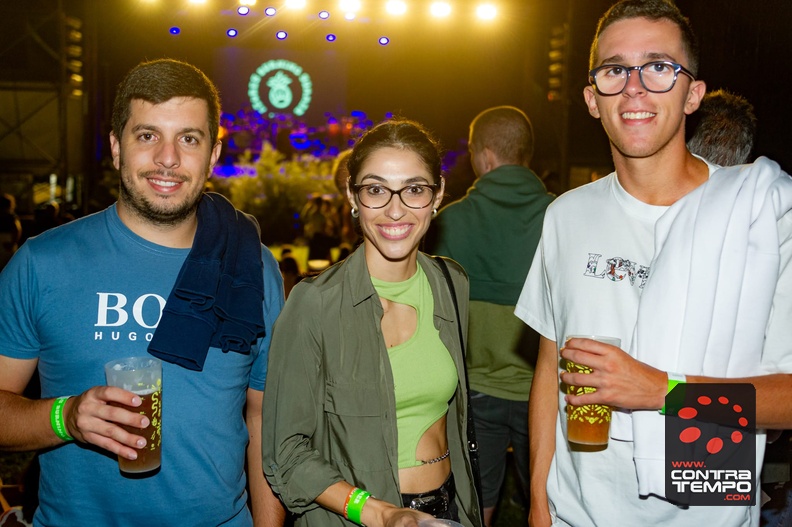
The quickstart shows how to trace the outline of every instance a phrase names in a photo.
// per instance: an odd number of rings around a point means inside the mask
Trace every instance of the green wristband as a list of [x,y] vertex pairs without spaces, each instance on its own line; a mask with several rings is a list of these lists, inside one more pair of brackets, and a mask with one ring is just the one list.
[[348,519],[358,524],[361,524],[361,516],[362,510],[366,502],[371,496],[370,492],[360,489],[356,489],[350,497],[348,507],[347,509]]
[[64,419],[63,412],[66,401],[71,397],[69,396],[63,397],[56,398],[52,407],[50,416],[51,426],[55,434],[63,441],[72,441],[73,439],[68,433]]
[[[679,384],[686,384],[686,376],[684,375],[671,372],[667,372],[668,382],[667,395]],[[660,410],[660,414],[666,415],[667,411],[665,401],[663,406]]]

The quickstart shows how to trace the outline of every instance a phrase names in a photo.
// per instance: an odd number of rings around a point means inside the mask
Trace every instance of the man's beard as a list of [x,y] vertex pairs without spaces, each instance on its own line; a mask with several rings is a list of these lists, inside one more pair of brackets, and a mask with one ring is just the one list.
[[[193,199],[188,199],[182,203],[170,206],[164,205],[157,206],[150,201],[140,192],[133,187],[127,185],[125,174],[125,166],[122,156],[120,167],[120,194],[119,198],[132,212],[152,225],[165,226],[174,226],[191,217],[195,213],[203,193],[199,191]],[[164,170],[154,170],[128,175],[132,178],[146,179],[154,174],[166,177],[175,177],[181,180],[187,180],[174,171]]]

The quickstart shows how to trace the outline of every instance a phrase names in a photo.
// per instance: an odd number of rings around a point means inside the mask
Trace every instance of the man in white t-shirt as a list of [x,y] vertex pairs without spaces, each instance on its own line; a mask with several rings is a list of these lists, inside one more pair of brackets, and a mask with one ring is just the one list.
[[[548,208],[541,241],[515,313],[542,335],[530,400],[531,509],[528,522],[533,526],[570,525],[577,527],[600,525],[758,525],[758,506],[677,507],[644,480],[636,456],[638,438],[644,431],[637,416],[657,416],[669,387],[668,354],[679,364],[685,364],[686,357],[678,358],[682,346],[640,346],[642,333],[636,329],[670,330],[680,321],[659,319],[642,322],[638,305],[649,314],[655,306],[640,304],[644,291],[669,276],[668,253],[674,255],[688,228],[685,212],[698,207],[700,196],[716,184],[703,185],[718,168],[689,153],[684,142],[685,117],[696,110],[707,88],[696,76],[698,68],[697,45],[688,22],[674,5],[664,0],[625,0],[615,5],[601,18],[591,52],[590,84],[583,93],[591,115],[600,119],[609,138],[616,172],[562,196]],[[792,424],[792,402],[773,395],[791,391],[792,352],[789,324],[782,322],[792,317],[792,271],[790,267],[792,229],[789,178],[767,159],[752,172],[737,172],[745,180],[778,181],[781,212],[771,211],[773,232],[769,235],[776,257],[772,275],[761,284],[767,305],[758,346],[733,352],[746,367],[717,376],[707,364],[708,348],[694,351],[704,357],[703,368],[678,371],[690,383],[750,381],[757,390],[757,428],[785,428]],[[564,405],[605,404],[618,408],[631,433],[611,439],[606,449],[594,453],[572,449],[567,441]],[[559,373],[561,357],[594,368],[590,375]],[[622,349],[587,339],[563,340],[571,334],[619,336]],[[563,396],[559,382],[596,388],[592,394]],[[674,305],[684,305],[690,298],[668,287],[669,306],[656,306],[674,314]],[[679,263],[680,280],[687,280],[691,265],[690,260]],[[758,463],[763,455],[764,434],[757,436]],[[713,177],[721,187],[736,179]],[[667,229],[673,233],[666,238],[655,237]],[[717,264],[710,274],[717,276]]]

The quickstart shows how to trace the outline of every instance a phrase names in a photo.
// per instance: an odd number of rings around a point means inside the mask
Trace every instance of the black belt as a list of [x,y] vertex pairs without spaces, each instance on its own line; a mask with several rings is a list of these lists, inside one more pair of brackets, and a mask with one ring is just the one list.
[[403,506],[429,514],[436,517],[447,512],[454,502],[455,496],[455,485],[452,472],[451,472],[445,482],[438,488],[434,490],[416,494],[402,494]]

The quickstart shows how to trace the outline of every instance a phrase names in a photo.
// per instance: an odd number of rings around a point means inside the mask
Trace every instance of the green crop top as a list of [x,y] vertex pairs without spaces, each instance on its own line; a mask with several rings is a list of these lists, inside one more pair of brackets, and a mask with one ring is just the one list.
[[415,458],[419,440],[429,427],[447,413],[449,402],[456,390],[458,379],[455,363],[447,349],[440,339],[439,334],[433,323],[434,303],[430,284],[419,264],[418,270],[411,278],[402,282],[385,282],[372,277],[372,282],[379,296],[388,300],[413,307],[417,313],[417,330],[406,342],[388,349],[395,388],[396,414],[398,439],[398,469],[418,466],[423,463]]

